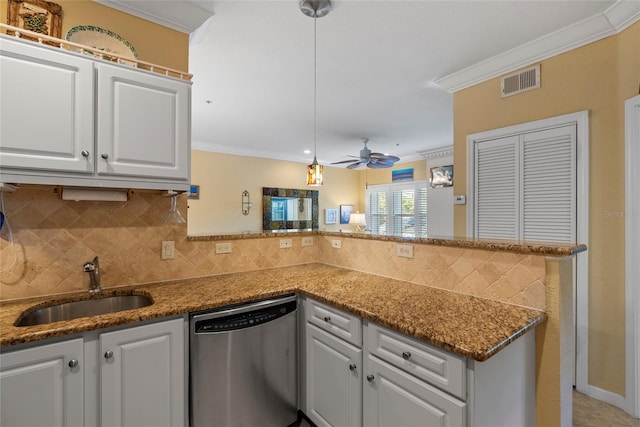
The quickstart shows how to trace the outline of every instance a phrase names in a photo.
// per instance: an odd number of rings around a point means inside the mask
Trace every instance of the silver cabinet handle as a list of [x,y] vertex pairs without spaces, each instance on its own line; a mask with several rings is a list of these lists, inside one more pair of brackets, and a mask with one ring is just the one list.
[[332,319],[328,316],[324,316],[324,318],[323,318],[325,322],[328,322]]
[[106,160],[109,158],[109,154],[107,153],[103,153],[102,152],[101,157]]
[[79,365],[79,361],[76,359],[71,359],[68,363],[69,368],[74,368],[78,366]]
[[407,351],[403,352],[402,355],[403,359],[408,360],[411,358],[411,353]]
[[105,359],[111,359],[113,356],[113,352],[111,350],[107,350],[104,354]]
[[349,369],[352,373],[353,372],[356,370],[357,366],[356,364],[349,364]]
[[81,153],[82,156],[86,158],[89,157],[90,154],[89,151],[85,150],[84,149]]
[[367,381],[371,383],[372,382],[373,382],[375,377],[373,376],[375,375],[369,374],[371,375],[367,375],[367,378],[366,376]]

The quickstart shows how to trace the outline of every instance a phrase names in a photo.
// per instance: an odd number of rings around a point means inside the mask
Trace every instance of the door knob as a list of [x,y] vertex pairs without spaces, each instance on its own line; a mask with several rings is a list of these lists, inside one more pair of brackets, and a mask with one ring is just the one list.
[[113,352],[111,350],[107,350],[104,354],[105,359],[111,359],[113,356]]
[[109,154],[107,153],[103,153],[102,152],[101,157],[106,160],[109,158]]
[[352,373],[353,372],[355,371],[357,367],[356,364],[349,364],[349,369]]
[[328,316],[324,316],[324,318],[323,318],[325,322],[328,322],[332,319]]
[[89,151],[85,150],[84,149],[81,153],[82,156],[86,158],[89,157],[90,154]]
[[407,351],[406,351],[402,353],[402,357],[406,360],[409,360],[411,357],[411,353]]
[[369,374],[371,375],[367,375],[366,380],[367,378],[367,381],[371,383],[373,382],[375,377],[373,376],[375,375]]
[[79,365],[79,361],[76,359],[72,359],[68,362],[68,366],[71,368],[74,368],[78,366]]

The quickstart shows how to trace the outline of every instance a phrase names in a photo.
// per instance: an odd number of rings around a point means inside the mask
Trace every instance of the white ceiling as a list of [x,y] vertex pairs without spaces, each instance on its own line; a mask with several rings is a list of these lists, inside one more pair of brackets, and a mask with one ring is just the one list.
[[[402,162],[421,158],[418,152],[451,145],[453,141],[452,98],[450,91],[549,56],[611,33],[612,7],[626,2],[604,1],[373,1],[335,0],[330,15],[317,19],[317,154],[319,162],[326,165],[359,154],[362,137],[369,137],[371,150],[400,156]],[[301,14],[297,1],[236,1],[191,2],[214,15],[191,36],[189,72],[193,73],[192,148],[228,153],[291,160],[309,163],[314,156],[303,152],[314,148],[314,48],[313,19]]]

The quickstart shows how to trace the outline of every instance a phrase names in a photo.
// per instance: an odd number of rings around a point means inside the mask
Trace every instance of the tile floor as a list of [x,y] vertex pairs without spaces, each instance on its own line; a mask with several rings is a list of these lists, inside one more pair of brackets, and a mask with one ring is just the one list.
[[581,393],[574,391],[573,396],[573,427],[640,427],[640,419],[635,419],[630,416],[620,409],[601,401],[589,397]]

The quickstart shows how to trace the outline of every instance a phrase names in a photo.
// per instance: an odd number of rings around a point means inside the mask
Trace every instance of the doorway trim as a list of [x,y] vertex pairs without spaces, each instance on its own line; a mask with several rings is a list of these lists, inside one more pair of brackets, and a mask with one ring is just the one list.
[[637,261],[640,257],[640,121],[640,95],[628,99],[625,103],[625,234],[625,292],[626,342],[626,401],[625,410],[636,418],[640,418],[640,353],[640,288],[640,267]]
[[[473,237],[474,231],[474,177],[472,173],[474,161],[474,142],[483,140],[499,138],[522,133],[531,132],[564,125],[576,124],[577,137],[576,156],[576,241],[588,245],[589,207],[589,111],[582,111],[573,113],[468,135],[467,140],[467,188],[466,231],[467,237]],[[583,252],[576,255],[575,260],[575,289],[574,296],[576,337],[575,338],[575,384],[577,390],[586,393],[590,387],[588,383],[588,252]]]

